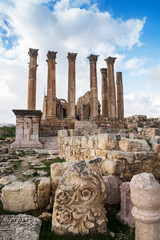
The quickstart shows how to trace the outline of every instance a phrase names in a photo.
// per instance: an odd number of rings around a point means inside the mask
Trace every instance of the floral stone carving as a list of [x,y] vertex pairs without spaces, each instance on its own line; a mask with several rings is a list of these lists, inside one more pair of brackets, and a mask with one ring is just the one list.
[[106,191],[101,172],[99,165],[101,159],[94,159],[96,160],[84,161],[79,161],[71,165],[63,175],[59,183],[56,193],[55,197],[55,201],[53,209],[52,224],[52,230],[56,231],[59,234],[63,234],[69,232],[76,234],[80,233],[82,234],[86,234],[97,231],[101,233],[105,232],[107,229],[107,223],[106,212],[102,204],[106,197]]

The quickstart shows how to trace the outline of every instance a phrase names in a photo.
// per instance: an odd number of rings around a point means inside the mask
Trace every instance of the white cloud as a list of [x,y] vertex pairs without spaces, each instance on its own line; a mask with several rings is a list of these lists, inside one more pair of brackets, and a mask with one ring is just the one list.
[[[4,93],[8,96],[12,97],[12,106],[6,100],[4,108],[8,109],[6,115],[8,118],[12,116],[11,108],[26,108],[28,76],[28,48],[39,48],[38,62],[39,66],[37,72],[37,109],[42,109],[43,93],[43,88],[47,81],[47,71],[46,54],[48,50],[57,51],[57,97],[62,98],[67,98],[67,57],[67,52],[78,52],[76,64],[77,70],[77,89],[76,96],[78,97],[86,92],[89,88],[89,66],[87,56],[91,53],[100,55],[97,66],[99,90],[99,99],[100,97],[100,82],[101,78],[99,68],[107,66],[103,59],[110,55],[117,56],[117,66],[120,66],[125,56],[118,53],[117,49],[130,50],[134,45],[141,46],[140,36],[145,22],[145,18],[141,19],[131,19],[124,21],[121,19],[115,19],[107,12],[100,12],[96,5],[92,4],[90,0],[79,0],[73,1],[65,0],[57,1],[37,0],[29,0],[25,1],[19,0],[8,0],[4,1],[0,1],[0,7],[1,19],[7,19],[9,25],[5,27],[8,34],[17,36],[17,44],[14,44],[10,49],[0,46],[1,55],[0,56],[1,82]],[[3,121],[1,117],[5,110],[0,107],[0,122]],[[53,5],[52,11],[46,6],[48,3]],[[89,9],[79,8],[85,4],[88,6]],[[3,40],[0,35],[1,43]]]
[[125,116],[137,115],[138,114],[146,115],[149,117],[160,117],[160,111],[159,113],[160,105],[160,96],[157,94],[148,94],[144,92],[134,92],[136,93],[131,93],[125,96]]
[[158,65],[151,69],[150,70],[148,73],[148,76],[147,76],[150,81],[151,79],[152,83],[156,83],[154,82],[159,83],[160,83],[160,64],[158,64]]

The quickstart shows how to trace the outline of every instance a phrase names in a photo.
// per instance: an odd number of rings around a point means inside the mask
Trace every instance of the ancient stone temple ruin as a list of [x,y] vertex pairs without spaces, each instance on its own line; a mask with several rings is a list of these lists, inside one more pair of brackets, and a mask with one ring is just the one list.
[[[44,98],[43,105],[43,112],[41,117],[40,111],[36,110],[36,80],[38,49],[29,49],[29,54],[30,58],[29,65],[28,94],[28,99],[27,110],[13,110],[17,118],[16,123],[16,140],[13,146],[16,147],[20,146],[23,147],[40,147],[39,137],[49,137],[57,135],[57,131],[61,129],[74,129],[74,125],[76,120],[90,121],[96,123],[99,127],[104,127],[108,126],[116,128],[123,127],[124,112],[123,93],[122,73],[117,71],[116,78],[117,85],[115,82],[114,65],[116,58],[113,57],[109,57],[105,59],[108,68],[100,68],[101,73],[102,99],[101,98],[102,107],[98,99],[97,68],[98,55],[91,54],[88,58],[90,66],[90,91],[86,92],[83,96],[79,98],[76,105],[76,61],[77,53],[68,53],[67,57],[68,61],[68,100],[56,98],[56,58],[57,52],[52,51],[48,51],[47,56],[48,71],[47,88],[47,94]],[[36,122],[36,128],[35,125],[35,120]]]

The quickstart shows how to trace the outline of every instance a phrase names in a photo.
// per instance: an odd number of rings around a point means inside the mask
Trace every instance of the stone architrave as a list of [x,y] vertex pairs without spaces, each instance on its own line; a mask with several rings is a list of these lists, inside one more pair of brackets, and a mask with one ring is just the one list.
[[42,224],[41,220],[32,216],[23,214],[18,214],[20,215],[1,215],[0,218],[0,239],[3,240],[23,240],[39,240],[39,236],[41,228],[41,224]]
[[28,88],[28,105],[27,109],[30,110],[35,110],[36,108],[36,77],[37,65],[38,67],[37,63],[38,49],[32,49],[30,48],[28,53],[30,57],[29,67],[29,71]]
[[13,110],[13,111],[16,116],[16,139],[14,143],[13,141],[12,147],[27,147],[38,148],[42,148],[42,144],[39,141],[39,131],[40,121],[42,114],[43,113],[39,110]]
[[104,60],[107,62],[108,72],[108,117],[112,119],[115,119],[117,117],[116,110],[116,92],[115,88],[114,71],[114,65],[116,58],[112,57],[109,57]]
[[133,176],[130,186],[131,190],[131,199],[133,203],[134,207],[133,206],[132,214],[135,219],[136,224],[135,229],[135,240],[159,240],[160,238],[160,184],[155,179],[152,173],[144,173],[143,173]]
[[106,197],[106,192],[105,187],[101,173],[99,165],[99,159],[95,159],[88,162],[83,161],[79,161],[73,164],[66,170],[61,179],[58,186],[55,197],[55,201],[53,209],[52,224],[52,230],[59,234],[63,234],[69,232],[76,234],[87,234],[91,232],[97,231],[103,234],[106,230],[107,226],[106,212],[102,204]]
[[107,68],[101,68],[103,69],[99,69],[101,70],[102,82],[102,116],[104,117],[108,117],[108,94],[107,79]]
[[57,52],[50,51],[49,50],[47,54],[48,72],[48,76],[47,93],[47,118],[55,118],[56,116],[56,71],[55,73],[56,65],[56,56]]
[[98,55],[95,55],[91,54],[88,58],[90,62],[90,94],[91,110],[91,118],[98,118],[98,97],[97,80],[97,73],[96,64],[98,57]]
[[123,183],[122,183],[120,187],[121,193],[121,205],[120,212],[116,215],[119,220],[123,223],[128,225],[129,227],[134,228],[135,226],[135,222],[133,217],[131,213],[133,206],[130,195],[130,182],[125,182]]
[[124,106],[123,91],[123,87],[122,76],[122,72],[117,72],[116,75],[117,92],[117,104],[118,114],[118,118],[119,120],[123,120],[124,118]]
[[68,61],[68,117],[71,118],[75,118],[75,99],[76,83],[76,75],[75,64],[77,53],[68,53],[68,57],[67,55]]

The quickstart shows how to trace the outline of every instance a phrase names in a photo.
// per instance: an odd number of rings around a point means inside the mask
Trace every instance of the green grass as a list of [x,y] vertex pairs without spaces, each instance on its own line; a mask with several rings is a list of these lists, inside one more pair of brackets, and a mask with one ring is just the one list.
[[3,131],[2,138],[5,139],[9,137],[15,137],[15,127],[0,127],[0,131],[1,129]]
[[38,170],[43,170],[47,172],[47,175],[45,176],[50,176],[51,172],[50,174],[50,165],[54,163],[59,163],[66,162],[66,160],[64,159],[62,159],[58,157],[59,158],[50,159],[46,160],[48,159],[41,161],[45,166],[46,167],[40,168],[36,167],[35,169],[33,165],[32,167],[30,163],[29,169],[30,167],[30,169],[34,169],[37,171]]

